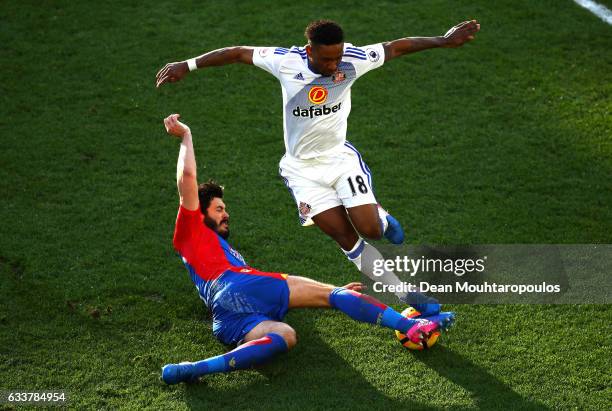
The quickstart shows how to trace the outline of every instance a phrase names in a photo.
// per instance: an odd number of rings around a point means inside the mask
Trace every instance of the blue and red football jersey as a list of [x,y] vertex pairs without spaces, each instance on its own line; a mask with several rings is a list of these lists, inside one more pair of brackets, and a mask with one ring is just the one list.
[[202,299],[211,311],[213,318],[213,333],[218,339],[226,344],[236,344],[252,329],[262,321],[282,321],[289,308],[289,289],[286,281],[288,276],[284,273],[262,272],[247,265],[242,256],[214,231],[204,224],[204,217],[199,209],[191,211],[181,206],[178,213],[173,242],[185,265]]
[[211,283],[227,270],[237,268],[249,268],[241,254],[231,247],[226,240],[204,224],[204,218],[200,210],[189,210],[180,205],[177,217],[173,241],[174,247],[180,255],[191,276],[202,298],[209,307],[211,299]]

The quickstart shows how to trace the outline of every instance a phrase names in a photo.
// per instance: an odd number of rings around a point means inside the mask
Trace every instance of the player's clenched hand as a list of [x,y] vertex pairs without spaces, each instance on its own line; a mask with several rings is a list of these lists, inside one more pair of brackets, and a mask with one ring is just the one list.
[[470,21],[465,21],[451,28],[444,36],[445,42],[443,47],[447,47],[452,48],[461,46],[465,43],[474,39],[476,34],[480,29],[480,25],[477,20],[472,20]]
[[361,291],[366,288],[362,283],[358,282],[353,282],[344,286],[343,288],[354,291]]
[[182,62],[178,62],[168,63],[157,73],[156,78],[156,87],[158,87],[165,83],[171,82],[175,82],[180,80],[189,72],[188,63],[184,61]]
[[167,132],[170,134],[180,138],[183,138],[186,134],[190,134],[190,129],[187,125],[183,123],[178,120],[180,118],[180,114],[172,114],[164,119],[164,124]]

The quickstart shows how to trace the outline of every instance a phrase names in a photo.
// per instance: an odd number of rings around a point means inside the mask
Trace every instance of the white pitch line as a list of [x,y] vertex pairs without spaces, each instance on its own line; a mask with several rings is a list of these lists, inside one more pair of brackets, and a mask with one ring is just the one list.
[[574,0],[575,3],[588,10],[600,18],[605,22],[612,25],[612,11],[603,5],[597,3],[591,0]]

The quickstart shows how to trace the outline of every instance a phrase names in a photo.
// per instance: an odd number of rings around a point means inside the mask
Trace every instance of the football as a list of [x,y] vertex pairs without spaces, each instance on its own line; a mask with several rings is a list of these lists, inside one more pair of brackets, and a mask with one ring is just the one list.
[[[425,350],[430,348],[435,345],[441,333],[437,330],[432,333],[428,339],[421,344],[417,344],[413,342],[404,334],[396,330],[395,333],[397,338],[403,346],[411,350]],[[411,318],[415,317],[421,314],[418,311],[412,307],[409,307],[404,310],[401,313],[404,317]]]

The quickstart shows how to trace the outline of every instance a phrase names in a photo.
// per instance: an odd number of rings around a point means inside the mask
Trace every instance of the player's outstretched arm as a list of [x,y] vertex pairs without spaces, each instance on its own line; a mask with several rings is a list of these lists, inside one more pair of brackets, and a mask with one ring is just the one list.
[[459,47],[475,38],[476,33],[480,30],[480,25],[477,19],[460,23],[448,30],[444,36],[432,37],[412,37],[399,39],[382,44],[385,51],[385,61],[407,54],[438,47],[451,48]]
[[235,46],[215,50],[204,54],[198,57],[179,62],[168,63],[156,74],[156,88],[165,83],[178,81],[185,77],[188,72],[201,68],[213,66],[219,66],[236,63],[253,64],[252,55],[253,57],[253,48],[245,46]]
[[178,120],[180,116],[179,114],[172,114],[164,119],[164,124],[168,133],[181,139],[181,144],[177,164],[177,183],[181,205],[190,210],[196,210],[199,206],[195,155],[193,147],[191,132],[188,126]]

